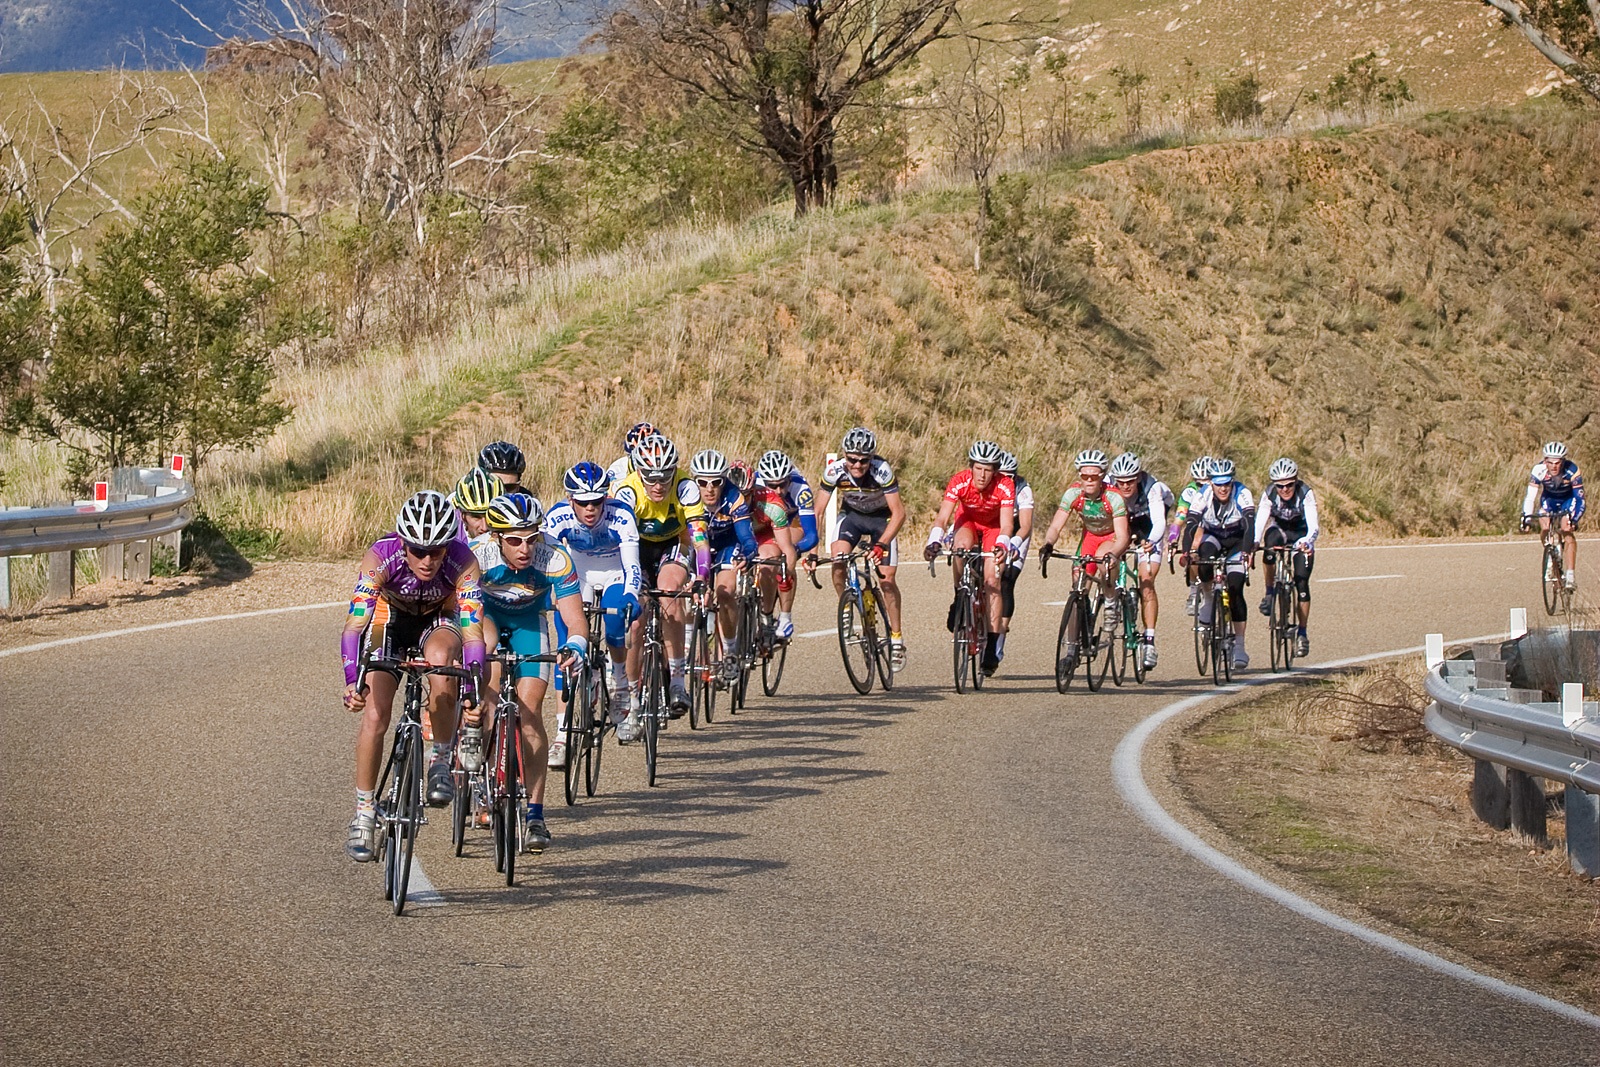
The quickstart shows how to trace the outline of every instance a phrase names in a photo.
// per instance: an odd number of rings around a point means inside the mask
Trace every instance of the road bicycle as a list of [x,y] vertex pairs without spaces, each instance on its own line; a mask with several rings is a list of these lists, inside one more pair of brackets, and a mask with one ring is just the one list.
[[[763,620],[760,610],[760,590],[757,576],[759,567],[778,567],[780,578],[786,573],[786,561],[781,557],[762,557],[751,560],[737,575],[735,597],[738,608],[738,621],[735,639],[738,673],[733,685],[730,704],[733,711],[746,706],[749,682],[758,662],[762,666],[763,690],[767,696],[775,696],[786,656],[787,642],[779,642],[775,635],[775,619]],[[771,665],[775,656],[777,660],[775,668]]]
[[[974,691],[980,691],[987,676],[981,667],[989,633],[987,603],[984,587],[984,559],[989,555],[980,548],[952,549],[944,553],[957,574],[952,633],[952,664],[955,690],[964,694],[969,683]],[[929,560],[930,575],[935,572],[935,561]]]
[[602,635],[606,615],[622,616],[624,632],[630,621],[622,610],[603,608],[597,596],[584,607],[591,642],[589,653],[563,690],[562,700],[567,706],[565,737],[565,799],[569,806],[575,804],[579,795],[594,797],[598,786],[606,734],[616,729],[611,714],[611,696],[606,678],[607,655]]
[[[1112,650],[1101,625],[1104,601],[1099,584],[1091,578],[1086,567],[1090,564],[1109,566],[1112,558],[1073,554],[1064,556],[1072,563],[1073,585],[1063,609],[1058,635],[1055,665],[1055,679],[1058,692],[1065,694],[1079,665],[1083,665],[1085,681],[1092,692],[1100,689],[1109,670]],[[1041,578],[1048,578],[1048,561],[1054,553],[1041,552]],[[1106,655],[1096,670],[1096,661],[1103,651]]]
[[1541,578],[1545,610],[1550,617],[1570,613],[1572,594],[1564,582],[1564,564],[1556,518],[1552,518],[1549,528],[1540,533],[1543,547],[1541,562]]
[[416,839],[427,820],[421,794],[427,763],[422,726],[422,710],[426,697],[428,676],[435,675],[465,680],[472,676],[462,668],[426,663],[415,650],[402,659],[370,657],[363,659],[363,669],[391,671],[402,676],[404,684],[403,711],[397,718],[389,754],[378,783],[376,816],[379,855],[384,868],[384,894],[397,916],[404,912]]
[[716,632],[716,612],[696,600],[689,604],[687,629],[689,642],[686,672],[686,681],[690,697],[689,721],[691,729],[699,729],[702,723],[711,724],[714,718],[718,688],[717,684],[720,668],[719,644]]
[[1295,657],[1298,633],[1296,590],[1293,579],[1295,559],[1300,550],[1287,545],[1278,545],[1263,549],[1265,558],[1274,566],[1275,584],[1269,607],[1268,637],[1273,672],[1292,670]]
[[642,590],[642,618],[640,694],[640,736],[644,745],[648,786],[656,785],[660,732],[665,729],[669,717],[670,697],[670,668],[663,635],[663,623],[660,603],[662,599],[699,599],[699,594],[693,590],[668,591],[656,589]]
[[[1227,567],[1235,557],[1226,557],[1208,562],[1214,572],[1209,583],[1201,582],[1202,594],[1195,618],[1196,663],[1202,661],[1201,644],[1205,644],[1205,655],[1214,684],[1221,685],[1231,682],[1235,650],[1238,638],[1233,627],[1231,611],[1231,594],[1226,581]],[[1212,622],[1203,621],[1208,613]]]
[[1132,548],[1119,560],[1116,583],[1118,611],[1105,617],[1102,624],[1107,631],[1103,642],[1107,650],[1107,662],[1114,684],[1120,687],[1131,670],[1135,682],[1142,684],[1145,679],[1141,618],[1141,596],[1136,555]]
[[[878,567],[867,550],[857,549],[850,552],[830,557],[829,562],[845,566],[845,584],[839,598],[837,617],[839,646],[849,680],[857,692],[864,695],[870,692],[875,676],[882,690],[892,689],[894,682],[887,626],[886,602],[881,589]],[[820,585],[813,571],[812,582],[820,589]]]

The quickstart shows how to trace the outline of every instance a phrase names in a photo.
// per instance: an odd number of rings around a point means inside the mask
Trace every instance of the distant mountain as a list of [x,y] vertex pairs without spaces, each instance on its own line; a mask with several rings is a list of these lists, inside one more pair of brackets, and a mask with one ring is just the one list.
[[[173,66],[175,62],[197,64],[203,60],[203,49],[178,43],[180,38],[204,42],[212,37],[195,20],[226,36],[236,31],[238,0],[171,0],[0,0],[0,73],[10,72],[100,69],[119,65],[136,68]],[[502,61],[558,55],[574,49],[586,31],[576,18],[555,25],[527,16],[508,15],[503,18]]]

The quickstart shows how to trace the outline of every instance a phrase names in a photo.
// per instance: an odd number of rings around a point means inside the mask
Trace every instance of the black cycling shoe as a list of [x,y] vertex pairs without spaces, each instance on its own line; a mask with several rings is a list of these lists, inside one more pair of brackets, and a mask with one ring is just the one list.
[[953,634],[955,630],[957,605],[955,601],[952,601],[947,614],[947,630]]
[[996,671],[1000,663],[1000,658],[997,648],[996,635],[990,634],[986,641],[986,647],[981,662],[981,669],[985,676],[992,676]]
[[1259,608],[1261,614],[1265,617],[1270,617],[1272,604],[1275,594],[1273,590],[1268,590],[1260,603]]
[[454,797],[454,783],[449,760],[440,760],[431,764],[428,771],[427,802],[430,807],[444,807],[450,805]]
[[531,854],[540,854],[551,844],[552,838],[543,819],[527,819],[525,823],[521,845],[524,852]]

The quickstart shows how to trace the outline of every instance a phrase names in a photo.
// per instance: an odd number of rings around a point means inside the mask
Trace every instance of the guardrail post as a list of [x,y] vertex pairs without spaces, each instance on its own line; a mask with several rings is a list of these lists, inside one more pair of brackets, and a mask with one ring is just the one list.
[[[131,581],[143,583],[150,581],[151,573],[152,541],[148,540],[128,542],[121,546],[120,577]],[[152,496],[151,489],[142,482],[139,468],[116,468],[111,472],[112,490],[123,495],[123,499],[142,499]]]
[[1593,879],[1600,878],[1600,797],[1569,785],[1565,793],[1565,814],[1567,849],[1572,870],[1581,876]]
[[46,595],[49,600],[55,601],[72,599],[75,589],[75,551],[70,551],[48,553],[48,575]]
[[1510,826],[1509,799],[1505,768],[1484,760],[1474,760],[1474,776],[1470,794],[1473,810],[1480,820],[1496,830],[1505,830]]
[[1531,775],[1513,768],[1506,768],[1506,782],[1509,798],[1510,822],[1513,829],[1538,847],[1547,847],[1548,842],[1545,793],[1538,780]]
[[10,557],[0,556],[0,609],[9,610],[12,606],[11,582],[10,577]]

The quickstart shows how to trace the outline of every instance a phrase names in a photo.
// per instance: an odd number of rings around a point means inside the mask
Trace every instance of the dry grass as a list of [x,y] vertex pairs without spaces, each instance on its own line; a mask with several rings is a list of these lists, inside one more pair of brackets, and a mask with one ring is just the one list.
[[1472,763],[1452,750],[1429,745],[1372,744],[1372,737],[1352,736],[1351,697],[1393,699],[1417,672],[1383,668],[1320,684],[1316,696],[1290,689],[1225,710],[1174,741],[1181,790],[1204,815],[1250,850],[1371,913],[1590,1010],[1600,1007],[1600,885],[1573,876],[1566,860],[1560,814],[1550,818],[1551,850],[1534,850],[1511,833],[1493,831],[1473,817],[1468,793]]

